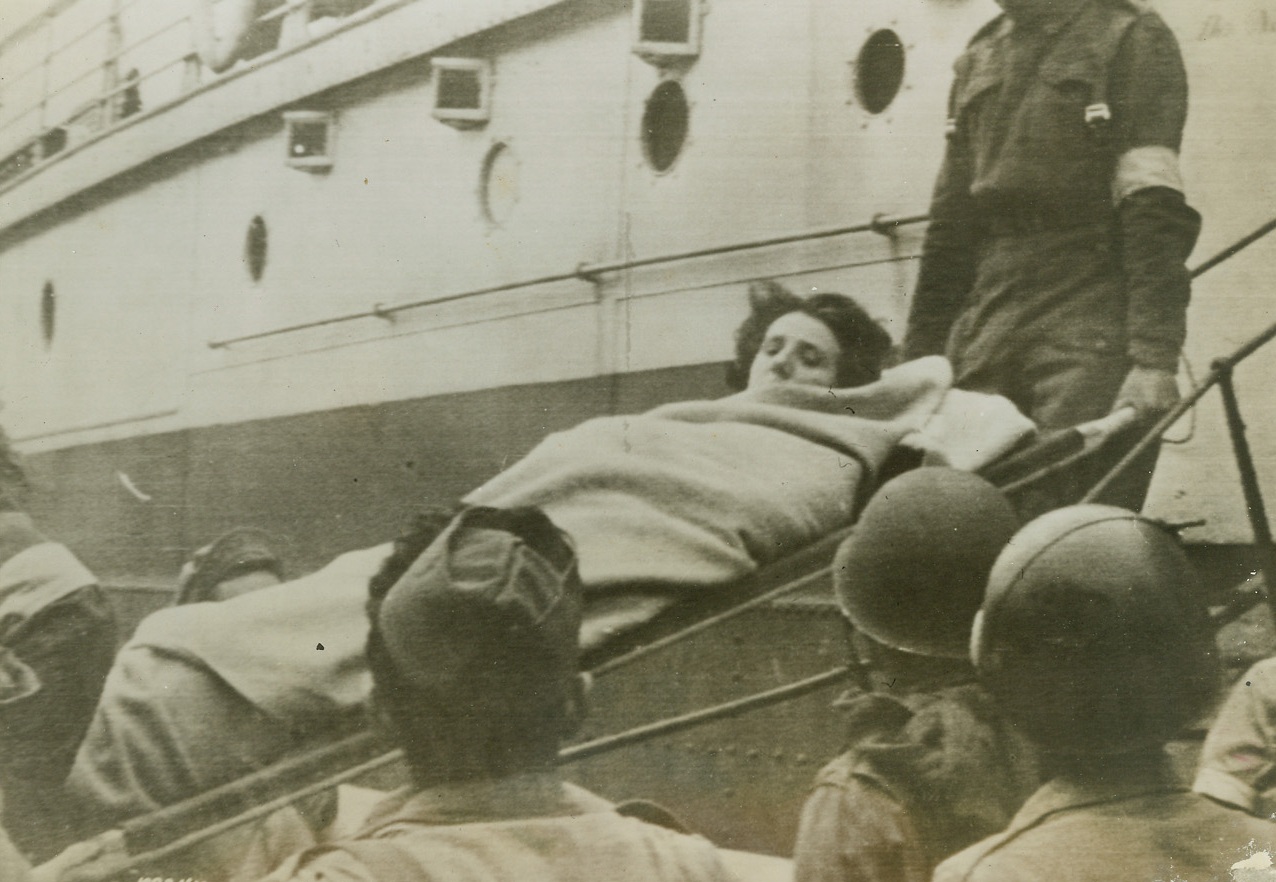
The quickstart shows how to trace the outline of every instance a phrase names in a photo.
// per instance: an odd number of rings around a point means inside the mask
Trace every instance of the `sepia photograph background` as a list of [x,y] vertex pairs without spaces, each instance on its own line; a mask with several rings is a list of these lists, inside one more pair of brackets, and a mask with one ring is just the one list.
[[[551,435],[596,416],[639,413],[668,402],[721,398],[750,283],[772,278],[796,293],[848,293],[900,341],[943,141],[953,60],[998,7],[990,0],[704,0],[686,32],[666,33],[619,0],[349,0],[313,0],[228,47],[238,0],[0,0],[0,424],[23,456],[31,483],[29,510],[43,532],[72,549],[110,594],[122,644],[144,616],[171,604],[183,562],[230,527],[253,526],[273,534],[290,579],[310,574],[344,553],[390,542],[420,507],[454,504]],[[621,747],[568,766],[569,777],[611,799],[650,798],[723,847],[789,856],[801,804],[817,771],[843,748],[843,721],[829,706],[848,683],[830,680],[789,701]],[[1225,252],[1275,216],[1276,4],[1266,0],[1154,0],[1182,46],[1191,90],[1182,161],[1188,199],[1205,221],[1190,267]],[[671,647],[598,675],[583,742],[812,678],[847,662],[843,628],[824,569],[830,549],[796,549],[742,589],[741,600],[787,584],[793,589]],[[1146,511],[1177,525],[1211,585],[1234,585],[1258,569],[1253,524],[1217,391],[1168,430]],[[1260,238],[1196,278],[1178,379],[1183,395],[1275,320],[1276,237]],[[1267,347],[1238,365],[1234,379],[1262,491],[1276,487],[1276,350]],[[692,614],[619,638],[608,660],[696,619]],[[685,592],[699,616],[721,613],[733,598]],[[1276,649],[1266,622],[1255,621],[1254,655]],[[307,632],[278,637],[309,649],[331,639]]]

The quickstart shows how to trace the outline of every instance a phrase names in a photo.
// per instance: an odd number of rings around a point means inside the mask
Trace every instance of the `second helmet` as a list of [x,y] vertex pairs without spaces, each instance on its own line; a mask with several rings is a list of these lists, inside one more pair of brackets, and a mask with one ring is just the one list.
[[1033,740],[1052,752],[1093,755],[1112,754],[1158,747],[1197,714],[1216,684],[1212,642],[1201,587],[1175,536],[1163,527],[1126,510],[1102,505],[1078,505],[1048,513],[1028,524],[1011,541],[994,566],[972,641],[973,658],[982,682],[998,697],[1006,714],[1019,723]]

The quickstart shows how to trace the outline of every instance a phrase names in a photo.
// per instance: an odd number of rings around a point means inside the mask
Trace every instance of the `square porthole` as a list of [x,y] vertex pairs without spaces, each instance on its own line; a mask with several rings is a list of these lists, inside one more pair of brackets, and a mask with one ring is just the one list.
[[431,62],[433,77],[433,99],[432,115],[442,122],[462,128],[483,126],[490,118],[491,67],[487,60],[466,58],[433,58]]
[[645,60],[657,64],[667,60],[692,59],[700,55],[702,5],[700,0],[637,0],[634,6],[634,52]]
[[333,161],[335,126],[332,113],[323,111],[289,111],[282,114],[285,123],[287,148],[286,165],[312,171],[322,171],[331,168]]

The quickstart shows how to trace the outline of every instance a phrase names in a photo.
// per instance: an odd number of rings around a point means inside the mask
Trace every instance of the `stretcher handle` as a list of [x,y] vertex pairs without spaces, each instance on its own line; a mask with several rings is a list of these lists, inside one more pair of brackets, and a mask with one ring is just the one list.
[[1136,408],[1127,405],[1116,410],[1104,417],[1077,425],[1074,429],[1081,435],[1084,450],[1091,450],[1103,444],[1110,438],[1137,424],[1140,420]]
[[1101,418],[1047,434],[1031,446],[991,464],[980,470],[981,475],[1007,493],[1012,493],[1071,466],[1102,446],[1111,438],[1137,425],[1140,421],[1134,408],[1123,407]]

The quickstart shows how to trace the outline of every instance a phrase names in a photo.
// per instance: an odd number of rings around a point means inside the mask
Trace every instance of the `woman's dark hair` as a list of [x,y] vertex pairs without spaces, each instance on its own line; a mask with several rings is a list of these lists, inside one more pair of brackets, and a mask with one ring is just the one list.
[[737,329],[735,337],[736,358],[728,366],[727,384],[734,390],[744,389],[747,384],[751,366],[771,324],[782,316],[792,312],[802,312],[820,321],[832,332],[841,350],[836,373],[836,385],[841,388],[863,385],[877,380],[891,355],[893,344],[887,332],[860,306],[851,298],[838,293],[824,292],[805,298],[799,297],[774,280],[760,280],[749,284],[748,293],[751,310],[749,317]]

